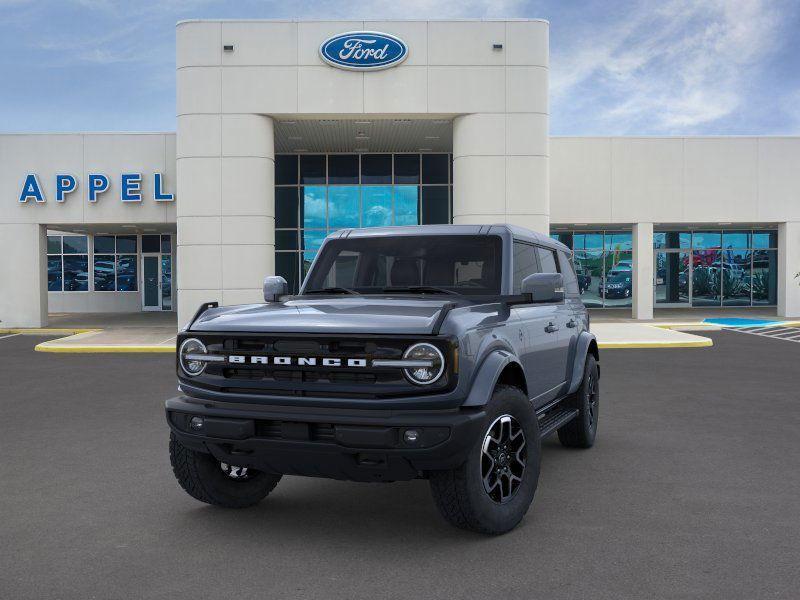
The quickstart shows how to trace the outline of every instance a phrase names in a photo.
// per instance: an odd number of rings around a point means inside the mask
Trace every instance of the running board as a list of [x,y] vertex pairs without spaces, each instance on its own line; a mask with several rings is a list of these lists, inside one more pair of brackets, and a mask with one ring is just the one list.
[[576,417],[579,413],[578,409],[556,407],[539,417],[540,438],[543,438],[549,435]]

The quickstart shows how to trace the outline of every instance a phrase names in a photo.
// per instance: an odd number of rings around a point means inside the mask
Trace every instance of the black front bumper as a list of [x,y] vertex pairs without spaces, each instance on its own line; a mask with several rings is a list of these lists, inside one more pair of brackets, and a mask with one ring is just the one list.
[[[391,481],[415,479],[427,471],[453,468],[461,464],[480,439],[485,412],[480,409],[462,409],[419,411],[404,411],[380,409],[356,410],[309,408],[278,406],[257,406],[200,400],[182,396],[166,401],[167,421],[173,433],[182,444],[196,450],[210,453],[219,461],[269,472],[359,481]],[[417,441],[407,442],[404,435],[409,429],[417,432]],[[193,417],[202,417],[202,425],[195,430],[190,424]]]

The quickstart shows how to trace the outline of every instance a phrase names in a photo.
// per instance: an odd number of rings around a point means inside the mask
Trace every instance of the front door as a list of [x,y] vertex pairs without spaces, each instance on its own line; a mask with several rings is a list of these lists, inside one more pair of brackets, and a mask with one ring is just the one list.
[[162,295],[161,291],[162,287],[161,274],[161,254],[154,254],[152,255],[142,255],[142,272],[143,276],[142,297],[142,309],[145,311],[158,311],[162,310]]

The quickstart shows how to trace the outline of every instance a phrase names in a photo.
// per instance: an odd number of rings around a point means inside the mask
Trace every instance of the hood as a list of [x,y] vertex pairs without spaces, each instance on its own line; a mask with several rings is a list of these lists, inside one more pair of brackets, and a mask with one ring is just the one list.
[[365,296],[299,299],[273,303],[222,307],[207,310],[191,325],[191,331],[306,333],[328,334],[333,333],[396,334],[430,334],[444,305],[451,301],[442,299],[377,298]]

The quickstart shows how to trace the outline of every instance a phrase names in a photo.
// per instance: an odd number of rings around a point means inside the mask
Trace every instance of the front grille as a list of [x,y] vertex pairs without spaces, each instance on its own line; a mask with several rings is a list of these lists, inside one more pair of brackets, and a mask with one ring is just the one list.
[[[200,376],[187,379],[187,383],[199,388],[225,393],[270,396],[298,396],[364,399],[440,393],[454,384],[455,375],[452,371],[452,361],[448,360],[448,371],[439,382],[423,388],[409,382],[400,368],[371,366],[371,361],[378,359],[401,359],[406,349],[412,344],[420,341],[420,337],[381,338],[376,336],[342,337],[319,337],[301,336],[295,337],[248,334],[197,335],[205,344],[210,354],[245,356],[245,363],[208,363],[205,372]],[[437,344],[445,357],[453,356],[450,341],[437,338],[431,341]],[[347,359],[366,359],[368,367],[346,366]],[[322,366],[322,359],[340,358],[343,366]],[[272,365],[273,357],[286,357],[291,359],[291,365]],[[252,356],[271,357],[268,364],[250,362]],[[317,365],[299,364],[298,358],[317,358]]]

